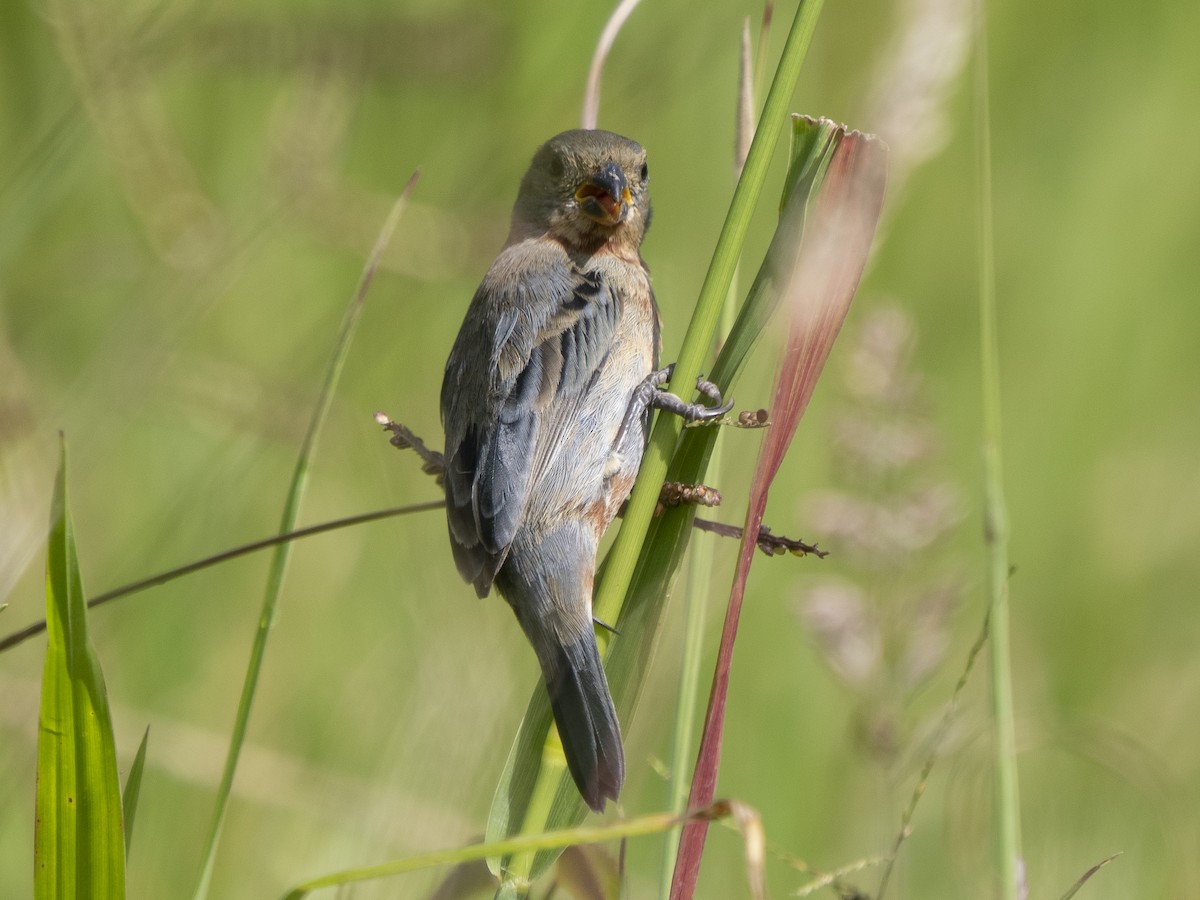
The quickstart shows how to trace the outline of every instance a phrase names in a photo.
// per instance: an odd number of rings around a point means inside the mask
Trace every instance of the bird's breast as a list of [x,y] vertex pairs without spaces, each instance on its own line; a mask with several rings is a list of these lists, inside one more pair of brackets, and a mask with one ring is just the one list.
[[620,301],[620,315],[606,354],[584,393],[544,437],[553,443],[553,462],[540,489],[534,492],[530,514],[533,519],[570,510],[590,523],[598,536],[604,532],[628,495],[639,468],[646,441],[645,418],[639,418],[617,447],[617,438],[636,388],[654,371],[658,352],[658,314],[646,269],[640,264],[613,258],[602,260],[594,271]]

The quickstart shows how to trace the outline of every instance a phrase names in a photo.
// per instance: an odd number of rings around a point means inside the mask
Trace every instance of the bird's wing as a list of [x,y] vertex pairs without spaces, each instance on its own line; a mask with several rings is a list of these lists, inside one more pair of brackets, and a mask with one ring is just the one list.
[[[621,311],[621,298],[598,273],[579,271],[563,254],[550,264],[515,268],[502,255],[480,287],[447,365],[441,401],[447,437],[445,486],[452,544],[460,573],[485,596],[523,518],[529,492],[547,458],[543,446],[555,436],[538,434],[550,420],[562,420],[554,411],[573,406],[588,388],[610,349]],[[506,277],[490,277],[498,268]]]

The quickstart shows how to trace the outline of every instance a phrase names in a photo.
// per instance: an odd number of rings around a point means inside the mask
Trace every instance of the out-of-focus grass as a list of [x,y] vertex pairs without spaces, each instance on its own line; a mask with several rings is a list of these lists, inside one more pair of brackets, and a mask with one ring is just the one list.
[[[440,369],[471,292],[502,239],[517,181],[538,141],[577,122],[587,62],[607,7],[566,8],[524,0],[507,4],[206,5],[160,15],[146,33],[125,27],[150,11],[113,3],[90,36],[108,44],[89,80],[67,65],[55,22],[75,7],[3,3],[0,21],[0,576],[6,631],[40,615],[41,544],[59,427],[72,443],[75,530],[86,582],[97,591],[271,532],[342,307],[390,201],[417,164],[424,177],[376,283],[312,475],[307,521],[436,497],[434,486],[380,437],[370,413],[382,407],[437,444]],[[1166,897],[1200,893],[1194,801],[1200,790],[1198,559],[1200,311],[1194,301],[1200,127],[1190,109],[1200,83],[1193,61],[1200,8],[1161,2],[1092,6],[1084,28],[1074,10],[1024,2],[991,10],[994,166],[1005,459],[1013,537],[1015,691],[1029,876],[1041,896],[1060,896],[1090,864],[1124,849],[1079,896]],[[454,573],[440,518],[433,514],[311,539],[297,547],[213,881],[214,896],[267,896],[311,875],[465,841],[478,833],[536,667],[504,604],[475,600]],[[154,726],[129,870],[130,896],[180,896],[190,887],[254,623],[265,560],[245,559],[100,610],[89,624],[107,674],[119,746],[132,752],[148,721]],[[888,848],[921,757],[884,772],[856,751],[850,699],[822,664],[794,609],[809,567],[782,558],[755,566],[734,666],[721,788],[760,809],[769,839],[826,870]],[[674,356],[727,203],[740,18],[759,8],[723,1],[690,18],[670,3],[643,2],[610,58],[599,121],[650,148],[656,215],[645,249],[665,317],[665,356]],[[946,149],[914,170],[890,207],[878,253],[848,325],[884,293],[911,310],[919,332],[914,356],[947,443],[942,458],[959,484],[977,485],[979,436],[970,94],[954,81],[945,96]],[[959,898],[987,892],[989,804],[983,680],[967,688],[962,721],[916,817],[890,896]],[[793,107],[870,130],[878,59],[915,7],[873,3],[826,8]],[[0,657],[0,896],[31,895],[32,806],[40,642]],[[778,482],[767,521],[832,549],[821,574],[838,573],[838,552],[802,519],[802,494],[827,482],[831,393],[820,389]],[[680,628],[663,640],[638,719],[628,729],[629,813],[655,810],[663,793],[648,759],[665,756]],[[177,169],[139,171],[111,130],[150,122],[190,173],[187,192],[143,188]],[[714,832],[699,895],[717,898],[741,890],[740,843]],[[906,710],[916,735],[933,720],[958,674],[951,663]],[[968,519],[954,543],[965,569],[980,573],[979,498],[967,497]],[[978,584],[959,610],[952,661],[962,659],[983,613]],[[655,883],[657,843],[630,845],[635,896]],[[768,391],[762,370],[748,374],[737,400],[751,406]],[[768,870],[776,894],[806,881],[776,861]],[[765,242],[775,214],[762,209],[751,237]],[[434,879],[404,881],[415,896]]]

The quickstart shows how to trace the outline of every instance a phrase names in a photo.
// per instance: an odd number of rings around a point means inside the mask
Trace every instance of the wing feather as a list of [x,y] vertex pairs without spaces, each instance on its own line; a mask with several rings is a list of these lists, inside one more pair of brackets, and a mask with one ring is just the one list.
[[555,245],[534,251],[523,273],[509,255],[523,248],[518,244],[500,255],[477,292],[446,367],[441,402],[446,438],[448,520],[456,562],[463,577],[474,584],[480,596],[486,595],[521,523],[531,489],[537,482],[548,457],[542,446],[554,436],[540,434],[549,421],[576,404],[603,365],[614,338],[621,312],[621,297],[598,272],[581,270]]

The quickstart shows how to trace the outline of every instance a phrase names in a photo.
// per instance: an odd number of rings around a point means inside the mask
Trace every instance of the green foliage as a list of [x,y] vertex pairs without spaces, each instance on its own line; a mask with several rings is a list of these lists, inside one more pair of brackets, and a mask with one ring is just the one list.
[[[361,318],[367,294],[382,255],[389,242],[417,177],[414,173],[384,223],[346,310],[297,460],[286,497],[278,530],[282,535],[295,529],[314,454],[359,322]],[[277,545],[272,555],[267,584],[223,772],[204,848],[202,872],[195,893],[197,900],[207,897],[232,786],[240,757],[264,659],[267,639],[274,623],[292,545],[288,542]]]
[[97,657],[89,640],[86,608],[68,503],[65,443],[52,506],[46,572],[46,611],[48,637],[43,674],[38,733],[38,758],[34,870],[34,896],[39,900],[88,896],[103,900],[121,900],[125,895],[125,853],[114,737],[105,684]]
[[[670,814],[652,814],[606,825],[573,828],[552,832],[525,835],[504,840],[492,841],[407,857],[399,860],[326,875],[294,887],[285,895],[284,900],[298,900],[314,890],[397,876],[426,868],[448,866],[494,857],[528,855],[553,849],[560,852],[569,845],[586,845],[646,836],[663,832],[677,825],[682,817]],[[701,813],[707,818],[719,819],[738,814],[726,804],[715,804]],[[510,883],[502,887],[500,896],[514,895],[515,887]]]
[[[312,469],[303,524],[438,498],[439,490],[379,434],[370,414],[382,408],[438,446],[437,390],[446,355],[475,285],[502,242],[517,181],[537,143],[577,121],[587,62],[610,5],[528,2],[119,4],[0,3],[0,598],[4,633],[44,617],[41,546],[60,428],[72,438],[71,501],[87,584],[98,592],[273,533],[345,301],[390,204],[415,165],[424,178],[383,262]],[[1084,29],[1069,4],[990,4],[997,297],[1006,498],[1011,526],[1013,687],[1027,869],[1036,896],[1057,896],[1097,859],[1125,850],[1075,895],[1103,900],[1200,896],[1197,724],[1200,504],[1195,218],[1200,186],[1196,50],[1200,5],[1094,3]],[[817,541],[832,554],[820,563],[764,559],[751,573],[733,676],[721,789],[760,808],[770,843],[809,864],[767,856],[773,897],[891,847],[941,713],[984,614],[973,99],[962,62],[971,31],[965,3],[826,4],[800,84],[787,106],[881,133],[898,163],[877,251],[846,327],[855,331],[883,297],[914,321],[909,367],[940,438],[931,464],[967,491],[942,551],[963,573],[964,600],[947,614],[942,664],[876,731],[796,610],[811,576],[848,577],[848,540],[815,516],[833,469],[845,469],[833,415],[845,401],[821,387],[778,479],[765,518],[778,532]],[[477,601],[457,577],[438,512],[308,538],[295,547],[234,786],[212,897],[269,897],[319,874],[469,841],[478,834],[537,675],[527,645],[502,601]],[[127,770],[144,724],[154,724],[128,877],[131,897],[187,897],[193,886],[266,576],[266,557],[246,557],[109,604],[91,614]],[[738,28],[760,5],[714,0],[698,12],[646,0],[612,50],[599,121],[648,147],[656,215],[644,250],[664,314],[664,358],[675,358],[728,205]],[[986,897],[992,890],[988,679],[980,666],[966,689],[889,887],[888,899]],[[38,696],[44,638],[0,653],[0,897],[31,897]],[[627,816],[661,808],[682,617],[668,600],[628,736]],[[737,840],[711,834],[698,897],[740,896],[744,888]],[[735,510],[756,437],[737,433],[715,482]],[[659,865],[657,841],[629,842],[630,894],[652,895]],[[765,406],[769,377],[753,352],[735,392],[740,407]],[[761,202],[747,233],[748,260],[760,258],[778,217]],[[438,875],[405,875],[405,894],[429,894]],[[730,542],[706,538],[703,551],[729,567]],[[851,363],[843,340],[828,365],[839,378]],[[885,601],[895,586],[877,568],[870,588]],[[777,148],[768,184],[782,181],[786,152]],[[1110,142],[1115,122],[1148,138]],[[355,900],[397,894],[362,884]],[[83,70],[75,40],[96,42]]]
[[127,860],[130,852],[138,802],[140,797],[141,783],[144,770],[149,734],[149,726],[147,726],[127,776],[124,790],[122,794],[122,807],[124,826],[124,846]]

